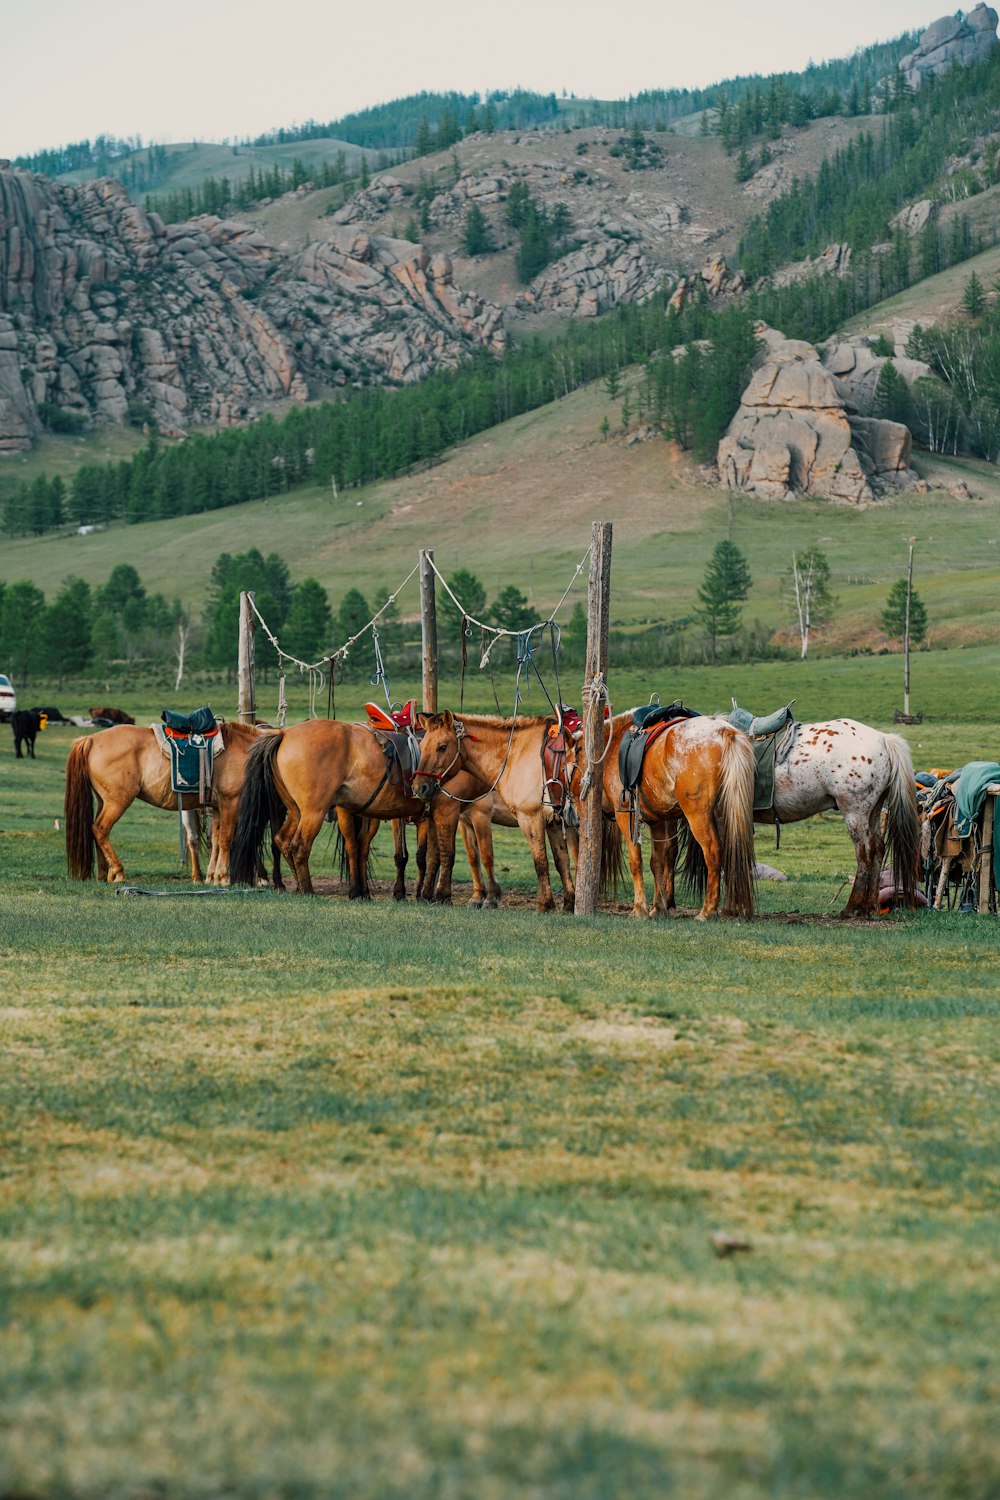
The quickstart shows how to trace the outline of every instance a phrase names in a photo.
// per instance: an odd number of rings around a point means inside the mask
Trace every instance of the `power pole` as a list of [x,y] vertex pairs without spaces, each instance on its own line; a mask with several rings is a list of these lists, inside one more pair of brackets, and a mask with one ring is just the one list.
[[585,781],[591,782],[586,794],[579,797],[579,851],[575,890],[575,914],[594,915],[598,912],[602,843],[603,760],[599,766],[610,727],[605,728],[603,686],[607,680],[612,538],[612,523],[596,521],[592,527],[591,559],[589,576],[587,646],[582,702]]
[[422,708],[425,713],[436,713],[438,709],[438,663],[436,617],[435,573],[433,567],[434,554],[432,550],[421,550],[419,555],[422,645]]
[[240,722],[252,725],[256,723],[254,666],[255,662],[255,636],[256,618],[253,606],[255,599],[255,592],[242,592],[240,597],[239,651],[238,656],[238,709]]

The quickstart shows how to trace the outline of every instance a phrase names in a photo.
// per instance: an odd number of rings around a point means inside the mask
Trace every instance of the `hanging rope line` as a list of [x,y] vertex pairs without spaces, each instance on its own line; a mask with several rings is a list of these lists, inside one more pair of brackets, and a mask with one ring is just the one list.
[[524,630],[510,629],[482,621],[472,614],[455,594],[432,558],[428,558],[429,564],[439,582],[463,619],[463,631],[471,634],[471,627],[476,626],[481,629],[483,644],[480,671],[490,666],[490,654],[499,641],[505,638],[518,639],[519,658],[521,653],[521,638],[544,630],[555,624],[557,614],[568,597],[589,559],[592,549],[590,545],[583,557],[576,567],[569,583],[555,606],[547,617]]
[[327,652],[316,662],[305,662],[283,649],[258,609],[254,600],[250,601],[253,612],[279,659],[279,727],[283,727],[283,715],[286,705],[284,699],[286,663],[298,668],[301,674],[309,674],[309,716],[315,718],[317,698],[324,688],[328,686],[328,703],[332,705],[335,674],[338,666],[343,667],[351,649],[368,631],[372,630],[376,660],[376,672],[371,681],[375,685],[382,681],[388,700],[389,682],[382,662],[377,625],[383,614],[395,604],[397,599],[419,570],[419,561],[402,582],[375,613],[370,620],[335,650]]
[[[466,638],[471,637],[474,626],[480,630],[480,671],[488,669],[498,714],[501,710],[493,676],[492,651],[504,639],[516,640],[516,670],[513,715],[517,715],[521,700],[521,678],[533,672],[557,718],[561,716],[557,655],[562,635],[556,617],[588,562],[593,547],[588,547],[560,598],[547,617],[523,629],[512,629],[480,620],[468,610],[452,589],[432,558],[426,557],[432,571],[461,616],[463,664],[462,673],[462,694],[463,702],[466,655]],[[305,662],[283,648],[258,609],[255,600],[250,601],[252,610],[278,658],[279,676],[278,725],[283,728],[287,709],[286,678],[288,667],[296,667],[301,675],[309,674],[309,717],[316,717],[318,699],[325,687],[329,714],[333,709],[337,669],[342,672],[351,648],[371,630],[375,659],[375,671],[369,680],[373,686],[382,685],[390,711],[392,707],[391,689],[381,650],[378,622],[419,571],[419,561],[369,620],[340,646],[313,662]],[[533,655],[533,637],[547,630],[550,634],[556,689],[556,703],[551,698]]]

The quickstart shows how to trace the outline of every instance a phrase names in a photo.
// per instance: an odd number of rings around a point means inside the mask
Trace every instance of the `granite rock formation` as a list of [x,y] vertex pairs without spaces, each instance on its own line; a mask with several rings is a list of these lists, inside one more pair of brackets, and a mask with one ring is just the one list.
[[938,19],[922,33],[917,48],[902,59],[899,65],[906,82],[915,90],[920,87],[925,77],[946,72],[954,65],[968,66],[986,59],[998,44],[998,12],[981,2],[963,17],[959,14]]
[[718,448],[719,477],[726,488],[762,497],[780,499],[809,495],[855,505],[869,503],[885,492],[909,481],[910,433],[904,425],[861,415],[843,396],[812,344],[786,338],[772,329],[760,329],[763,346],[739,408]]
[[346,228],[292,257],[247,225],[206,217],[169,227],[131,202],[120,183],[104,178],[76,187],[6,168],[0,171],[0,452],[27,449],[49,410],[65,412],[87,424],[141,419],[147,411],[163,433],[178,435],[201,423],[225,425],[249,420],[267,405],[347,382],[409,382],[459,360],[475,347],[502,348],[505,338],[500,310],[456,287],[448,257],[428,257],[419,247]]

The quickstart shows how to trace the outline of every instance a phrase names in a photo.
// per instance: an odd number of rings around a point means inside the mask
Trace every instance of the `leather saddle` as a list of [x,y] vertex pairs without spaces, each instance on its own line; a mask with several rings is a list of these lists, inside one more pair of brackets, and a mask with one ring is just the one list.
[[410,700],[400,709],[387,711],[373,703],[365,704],[368,726],[382,747],[385,755],[387,779],[394,785],[410,784],[420,760],[420,743],[424,732],[415,728],[415,702]]
[[795,741],[798,725],[792,712],[794,700],[767,716],[757,716],[738,706],[734,697],[729,723],[749,736],[753,742],[755,762],[754,813],[772,810],[774,805],[774,784],[775,766],[783,764],[790,754]]
[[222,745],[218,723],[210,706],[203,706],[186,715],[165,708],[161,713],[163,741],[170,761],[172,791],[179,793],[198,793],[200,806],[206,804],[211,787],[214,757]]

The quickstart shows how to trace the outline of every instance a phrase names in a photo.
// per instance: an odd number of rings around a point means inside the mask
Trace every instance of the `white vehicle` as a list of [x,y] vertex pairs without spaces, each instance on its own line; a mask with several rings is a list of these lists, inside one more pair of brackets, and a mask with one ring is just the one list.
[[17,707],[16,694],[13,686],[8,676],[0,673],[0,722],[6,722],[15,711]]

